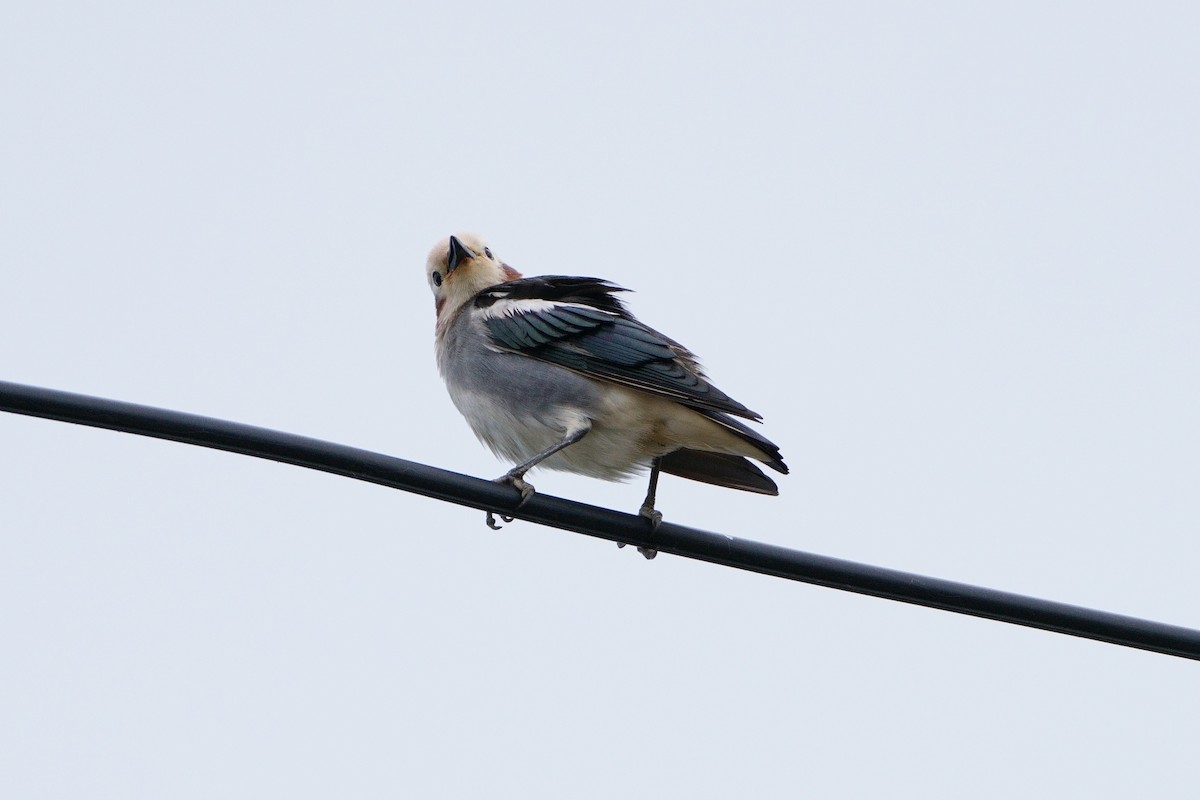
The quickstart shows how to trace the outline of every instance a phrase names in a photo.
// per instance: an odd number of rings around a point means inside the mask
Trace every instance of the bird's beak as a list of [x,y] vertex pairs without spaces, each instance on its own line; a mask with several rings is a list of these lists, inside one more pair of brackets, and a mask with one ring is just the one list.
[[449,257],[447,267],[447,274],[453,272],[462,262],[476,257],[475,253],[454,236],[449,237]]

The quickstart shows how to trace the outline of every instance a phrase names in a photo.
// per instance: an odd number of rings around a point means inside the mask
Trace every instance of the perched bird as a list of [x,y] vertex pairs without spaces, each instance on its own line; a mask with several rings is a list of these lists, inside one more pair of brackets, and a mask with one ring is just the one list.
[[[478,236],[461,233],[439,241],[428,255],[427,277],[436,301],[436,359],[452,400],[479,439],[497,455],[517,464],[496,481],[514,486],[526,501],[535,490],[523,477],[535,465],[616,481],[650,468],[649,489],[639,512],[656,529],[662,515],[653,506],[660,471],[702,482],[764,494],[778,495],[777,485],[747,459],[754,459],[785,475],[788,470],[776,445],[735,418],[762,419],[708,382],[694,353],[632,317],[616,294],[625,290],[602,279],[553,275],[527,278],[500,260]],[[648,559],[656,551],[639,548]],[[487,525],[498,527],[489,512]]]

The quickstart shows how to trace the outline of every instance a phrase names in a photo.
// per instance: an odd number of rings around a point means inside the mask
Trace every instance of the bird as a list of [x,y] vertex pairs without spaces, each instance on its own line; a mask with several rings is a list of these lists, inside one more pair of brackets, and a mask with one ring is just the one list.
[[[655,507],[659,473],[766,495],[778,495],[778,485],[750,460],[757,461],[782,474],[789,473],[778,446],[739,420],[761,421],[762,417],[712,385],[691,350],[634,318],[618,295],[628,290],[604,279],[563,275],[526,277],[496,256],[487,242],[473,233],[459,233],[439,240],[429,253],[425,273],[435,301],[435,351],[437,364],[452,401],[479,440],[502,459],[516,464],[495,481],[515,488],[525,503],[536,491],[524,478],[533,467],[567,471],[608,480],[624,480],[649,469],[648,491],[638,513],[656,530],[663,516]],[[647,559],[656,556],[654,548],[638,548]],[[487,526],[500,529],[490,511]]]

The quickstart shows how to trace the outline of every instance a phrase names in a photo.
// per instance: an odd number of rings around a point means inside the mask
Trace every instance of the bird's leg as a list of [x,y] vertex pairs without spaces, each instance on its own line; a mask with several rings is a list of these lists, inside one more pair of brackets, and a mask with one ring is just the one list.
[[652,461],[647,494],[639,511],[639,515],[646,518],[650,521],[652,530],[657,529],[662,520],[662,513],[654,509],[656,498],[656,493],[660,470],[661,457],[657,457]]
[[[581,427],[570,432],[560,441],[524,462],[514,467],[493,482],[511,485],[521,493],[521,499],[517,506],[519,508],[532,497],[535,492],[534,486],[523,479],[526,472],[547,458],[582,439],[590,430],[590,422]],[[499,529],[492,514],[488,512],[486,524],[495,530]],[[506,522],[510,522],[513,518],[501,516]]]
[[[651,463],[651,469],[647,494],[642,506],[639,510],[639,515],[649,520],[652,532],[658,528],[662,520],[662,514],[654,508],[656,497],[657,484],[660,472],[661,457],[656,457]],[[639,546],[638,551],[647,559],[652,559],[658,554],[656,549]],[[624,547],[626,543],[618,543],[618,547]]]
[[521,493],[522,499],[518,507],[526,502],[535,492],[535,488],[524,480],[524,475],[531,469],[549,457],[582,439],[590,431],[590,424],[569,433],[560,441],[534,456],[525,462],[514,467],[494,482],[511,485]]

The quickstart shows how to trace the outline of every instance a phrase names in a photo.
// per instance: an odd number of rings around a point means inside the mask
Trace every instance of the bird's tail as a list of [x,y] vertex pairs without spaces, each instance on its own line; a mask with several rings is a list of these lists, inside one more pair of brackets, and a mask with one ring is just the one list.
[[769,495],[778,495],[778,486],[747,458],[736,455],[690,449],[680,449],[663,456],[660,461],[660,471],[689,479],[725,487]]

